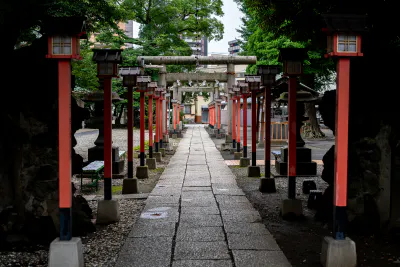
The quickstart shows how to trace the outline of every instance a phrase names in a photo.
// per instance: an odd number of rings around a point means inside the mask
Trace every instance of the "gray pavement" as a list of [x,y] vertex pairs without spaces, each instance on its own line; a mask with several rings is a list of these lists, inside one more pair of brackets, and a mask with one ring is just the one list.
[[265,227],[258,212],[254,208],[236,183],[235,177],[206,131],[201,125],[190,126],[180,142],[175,154],[166,168],[154,190],[150,193],[143,211],[128,237],[120,253],[116,266],[155,267],[161,266],[170,267],[196,267],[200,266],[215,267],[259,267],[287,267],[291,266],[271,234]]

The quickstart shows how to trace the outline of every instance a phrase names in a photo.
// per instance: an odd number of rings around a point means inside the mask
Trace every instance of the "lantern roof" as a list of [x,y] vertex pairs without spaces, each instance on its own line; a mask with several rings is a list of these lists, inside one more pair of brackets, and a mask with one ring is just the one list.
[[281,66],[279,65],[257,65],[257,73],[258,75],[267,74],[279,74],[281,71]]
[[119,73],[121,76],[138,75],[140,74],[140,68],[138,67],[121,67]]
[[43,23],[44,27],[44,31],[49,35],[80,35],[80,38],[83,39],[87,38],[85,23],[85,17],[79,17],[75,16],[77,17],[53,17],[49,19],[46,23]]
[[261,76],[247,75],[245,77],[246,83],[260,83],[261,81]]
[[368,31],[367,24],[367,16],[365,15],[349,14],[322,14],[323,18],[327,26],[329,32],[364,32]]
[[120,49],[92,49],[93,53],[94,52],[92,60],[98,62],[108,62],[116,64],[118,64],[122,63],[122,57],[121,52],[124,50]]
[[284,61],[302,61],[308,58],[307,49],[305,48],[280,48],[279,59],[279,61],[283,62]]

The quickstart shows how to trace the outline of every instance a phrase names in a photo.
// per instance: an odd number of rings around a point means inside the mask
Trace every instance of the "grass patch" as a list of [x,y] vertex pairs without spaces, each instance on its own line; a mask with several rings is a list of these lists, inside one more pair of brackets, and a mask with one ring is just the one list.
[[117,185],[119,186],[112,186],[112,192],[113,194],[117,194],[122,192],[122,185]]
[[[148,150],[149,148],[149,141],[147,141],[149,140],[145,141],[145,150]],[[135,151],[139,151],[140,149],[140,145],[136,146],[134,148]]]
[[163,172],[165,168],[159,167],[160,168],[156,168],[155,171],[158,172]]

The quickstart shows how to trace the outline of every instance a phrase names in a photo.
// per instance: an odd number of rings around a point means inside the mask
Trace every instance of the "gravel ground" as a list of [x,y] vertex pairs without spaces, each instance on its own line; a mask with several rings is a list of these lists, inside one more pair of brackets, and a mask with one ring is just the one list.
[[[145,200],[135,199],[119,199],[121,220],[117,223],[106,225],[96,225],[97,231],[87,236],[81,237],[84,249],[84,258],[86,267],[113,267],[118,256],[119,251],[136,220],[140,215],[143,208]],[[37,246],[27,247],[14,251],[0,252],[0,267],[10,266],[15,267],[19,266],[30,267],[45,267],[48,263],[48,258],[49,246]],[[139,180],[139,190],[143,193],[150,192],[154,187],[174,152],[168,152],[162,161],[157,163],[157,169],[153,170],[149,170],[149,179]],[[76,153],[80,154],[86,161],[87,158],[87,149],[94,146],[94,142],[97,138],[98,132],[90,129],[85,129],[78,131],[75,135],[77,142],[75,149]],[[113,129],[113,144],[117,146],[122,150],[127,150],[127,141],[126,137],[127,133],[127,129]],[[113,179],[113,194],[121,194],[122,179]],[[99,182],[99,192],[83,192],[83,195],[103,195],[102,182]],[[93,211],[94,215],[97,211],[97,200],[92,200],[88,202]],[[134,130],[134,145],[138,145],[139,135],[139,130]],[[80,191],[80,179],[73,178],[78,194]],[[138,159],[134,157],[134,169],[140,163]],[[175,140],[169,139],[176,145],[179,140]],[[148,133],[146,130],[146,141],[148,137]],[[125,164],[125,173],[127,168],[127,164]]]

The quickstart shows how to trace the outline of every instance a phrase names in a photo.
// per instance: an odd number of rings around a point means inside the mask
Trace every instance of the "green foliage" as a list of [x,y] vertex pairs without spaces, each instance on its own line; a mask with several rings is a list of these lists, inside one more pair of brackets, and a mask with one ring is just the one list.
[[[149,148],[149,142],[147,139],[145,142],[145,150],[148,150]],[[140,145],[138,145],[134,147],[135,152],[136,151],[139,151],[140,149]]]

